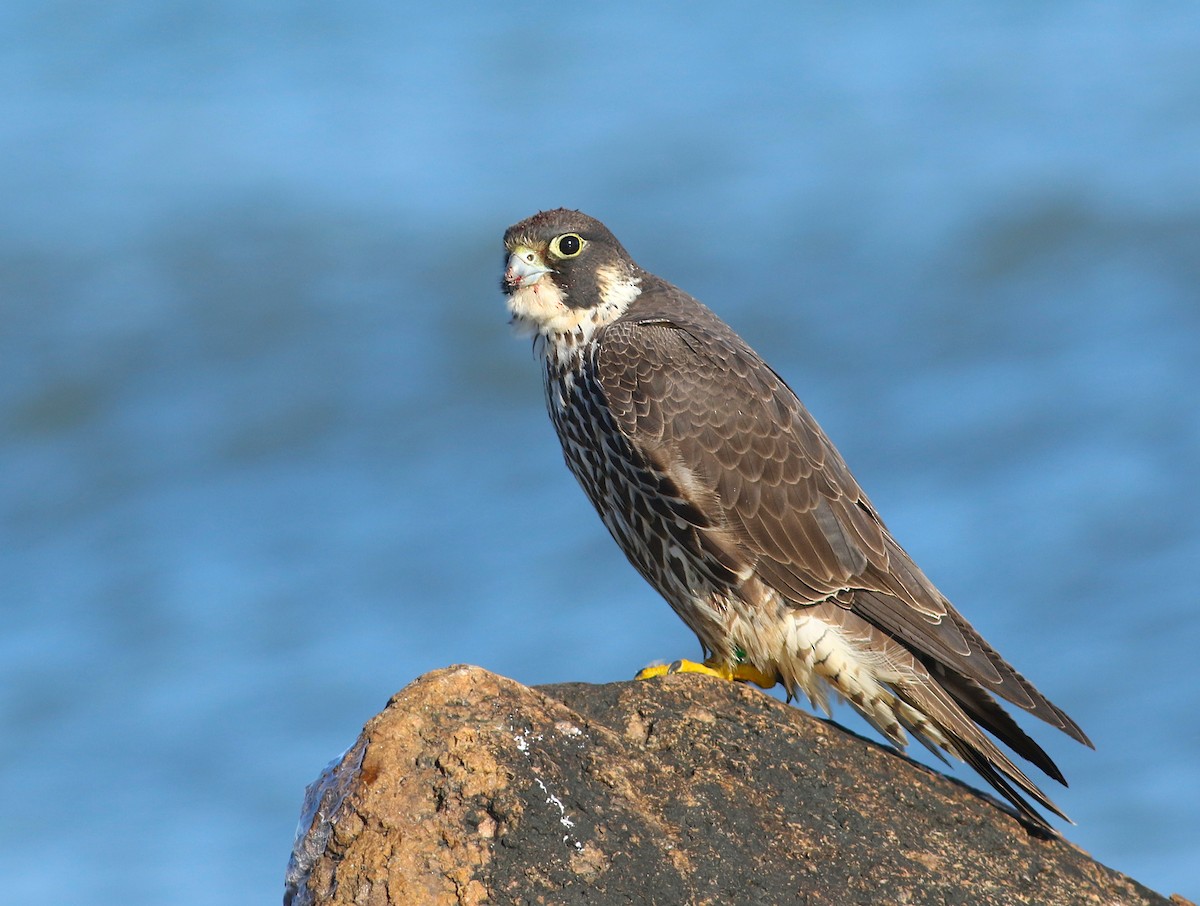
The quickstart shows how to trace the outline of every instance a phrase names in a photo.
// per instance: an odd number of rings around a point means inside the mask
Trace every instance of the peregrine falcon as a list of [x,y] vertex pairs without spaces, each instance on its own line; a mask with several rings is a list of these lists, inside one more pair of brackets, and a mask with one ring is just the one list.
[[828,714],[830,693],[850,704],[891,743],[903,749],[910,734],[941,759],[944,751],[968,763],[1036,829],[1056,833],[1024,796],[1067,818],[995,743],[994,738],[1065,786],[1061,770],[994,699],[998,696],[1091,746],[1082,729],[1004,660],[950,604],[892,536],[833,445],[785,381],[712,311],[677,287],[639,267],[604,224],[575,210],[540,212],[505,231],[506,265],[501,284],[515,328],[534,339],[544,358],[544,396],[568,466],[630,562],[696,634],[707,658],[642,671],[641,677],[676,671],[705,673],[802,694]]

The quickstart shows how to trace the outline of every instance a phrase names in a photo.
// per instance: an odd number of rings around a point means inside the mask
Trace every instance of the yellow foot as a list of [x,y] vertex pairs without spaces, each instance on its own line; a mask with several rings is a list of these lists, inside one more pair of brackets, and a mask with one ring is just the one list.
[[645,668],[636,674],[635,679],[642,680],[677,673],[697,673],[711,676],[730,681],[744,681],[751,682],[765,689],[773,688],[776,684],[776,679],[760,671],[751,665],[744,663],[732,665],[710,658],[702,663],[683,659],[677,660],[668,665],[657,665]]

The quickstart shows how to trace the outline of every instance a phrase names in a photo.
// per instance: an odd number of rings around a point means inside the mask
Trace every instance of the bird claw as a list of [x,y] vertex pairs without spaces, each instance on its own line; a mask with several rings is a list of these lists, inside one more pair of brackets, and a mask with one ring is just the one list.
[[776,684],[776,679],[766,674],[749,664],[743,663],[732,665],[711,658],[702,663],[684,659],[675,660],[669,664],[657,664],[642,669],[635,675],[635,679],[642,680],[673,674],[686,673],[696,673],[711,676],[728,681],[751,682],[765,689],[773,688]]

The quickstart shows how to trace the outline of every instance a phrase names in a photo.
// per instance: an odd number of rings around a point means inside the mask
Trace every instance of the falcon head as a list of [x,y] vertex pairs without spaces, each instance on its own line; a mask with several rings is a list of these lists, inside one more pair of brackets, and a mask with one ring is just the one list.
[[583,213],[562,208],[539,213],[508,228],[505,234],[506,265],[501,285],[516,327],[526,333],[548,335],[573,332],[590,324],[592,328],[617,318],[640,292],[641,271],[605,225]]

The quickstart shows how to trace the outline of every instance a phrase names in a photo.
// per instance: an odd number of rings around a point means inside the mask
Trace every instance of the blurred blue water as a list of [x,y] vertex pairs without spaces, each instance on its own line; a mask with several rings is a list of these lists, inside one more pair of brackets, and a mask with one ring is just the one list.
[[11,3],[0,10],[0,608],[6,628],[0,641],[0,873],[13,900],[80,903],[220,903],[278,897],[303,788],[400,686],[435,666],[470,661],[527,682],[624,679],[649,660],[696,652],[693,638],[623,561],[561,464],[527,345],[509,338],[497,285],[503,227],[545,206],[575,205],[607,221],[640,262],[710,302],[786,375],[834,438],[898,536],[983,633],[1088,729],[1097,753],[1038,731],[1074,786],[1055,798],[1080,823],[1068,836],[1103,861],[1164,892],[1200,896],[1200,745],[1194,569],[1200,558],[1200,177],[1200,15],[1188,4],[866,8],[594,5],[560,12],[464,4],[416,12],[399,4]]

